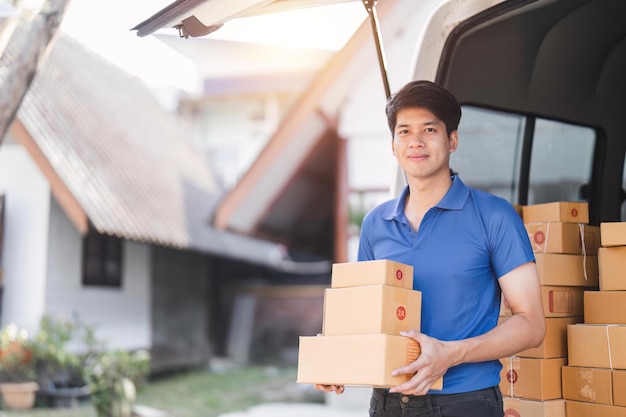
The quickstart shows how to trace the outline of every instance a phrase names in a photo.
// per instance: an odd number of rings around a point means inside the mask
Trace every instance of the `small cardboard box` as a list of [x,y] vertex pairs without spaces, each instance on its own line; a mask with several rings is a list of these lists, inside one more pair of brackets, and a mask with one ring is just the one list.
[[610,369],[582,367],[562,366],[562,380],[563,398],[565,399],[603,404],[613,405],[613,393],[612,374]]
[[600,245],[600,227],[580,224],[579,223],[551,222],[525,223],[525,225],[534,253],[557,253],[579,255],[585,254],[590,255],[595,255]]
[[582,317],[584,312],[583,301],[585,291],[583,287],[548,286],[541,286],[541,291],[545,317]]
[[508,397],[503,397],[504,409],[504,417],[566,417],[565,410],[565,402],[563,399],[559,399],[544,401],[539,401]]
[[[584,287],[578,287],[554,286],[542,285],[541,289],[544,314],[546,318],[551,317],[582,317],[584,312],[583,300],[585,291]],[[502,296],[499,315],[502,317],[511,316],[512,313],[504,296]]]
[[600,224],[601,234],[601,245],[605,247],[622,246],[626,246],[626,222],[603,222]]
[[336,263],[332,265],[331,288],[337,288],[381,284],[409,289],[413,289],[413,266],[387,260],[373,260],[371,261]]
[[622,325],[582,324],[568,325],[568,358],[570,366],[575,366],[596,368],[619,369],[626,369],[626,330],[626,326]]
[[622,370],[612,370],[613,378],[613,397],[614,405],[619,406],[626,407],[626,371]]
[[600,404],[591,403],[569,400],[565,400],[566,412],[566,417],[626,417],[626,407],[622,407]]
[[598,265],[598,257],[595,255],[582,255],[543,253],[535,254],[537,270],[539,275],[541,285],[568,286],[598,287],[599,278]]
[[584,291],[584,319],[585,323],[594,324],[626,324],[626,291]]
[[599,249],[598,258],[600,279],[599,280],[599,287],[601,291],[621,291],[626,290],[626,246],[621,246],[619,247],[604,247]]
[[325,336],[380,333],[391,334],[399,334],[399,332],[414,329],[419,331],[421,327],[421,292],[412,290],[384,285],[369,285],[365,286],[338,288],[329,288],[325,289],[323,320],[323,332]]
[[524,358],[515,356],[501,359],[500,360],[503,366],[500,376],[501,377],[500,388],[503,394],[512,397],[539,400],[541,401],[562,398],[561,382],[561,367],[567,364],[567,358],[556,358],[546,359]]
[[[320,336],[300,336],[297,378],[297,383],[340,385],[351,385],[377,387],[392,387],[407,381],[411,377],[406,375],[392,377],[391,373],[394,369],[405,366],[415,361],[420,353],[419,345],[412,339],[403,336],[379,334],[366,335]],[[431,389],[441,389],[443,381],[439,380]]]
[[540,346],[522,351],[516,356],[524,357],[539,358],[544,359],[551,358],[566,357],[568,353],[567,346],[567,329],[568,325],[582,322],[582,317],[572,317],[556,318],[553,317],[545,319],[546,325],[546,331],[544,339]]
[[529,205],[523,207],[523,220],[525,223],[548,222],[561,222],[580,223],[585,224],[589,223],[588,204],[585,202],[554,202],[548,203]]

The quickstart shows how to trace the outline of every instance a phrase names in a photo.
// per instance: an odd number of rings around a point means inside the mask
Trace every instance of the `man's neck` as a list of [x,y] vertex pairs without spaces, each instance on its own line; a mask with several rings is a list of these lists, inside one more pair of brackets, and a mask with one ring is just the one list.
[[441,201],[449,189],[452,183],[451,177],[446,172],[446,175],[439,175],[435,177],[423,178],[408,178],[408,183],[410,192],[407,204],[411,206],[419,212],[424,213]]

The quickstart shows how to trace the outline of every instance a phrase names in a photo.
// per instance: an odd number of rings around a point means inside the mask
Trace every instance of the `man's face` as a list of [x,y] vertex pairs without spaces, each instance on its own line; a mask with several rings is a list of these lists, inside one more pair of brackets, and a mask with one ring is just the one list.
[[426,108],[411,107],[402,109],[397,114],[392,149],[399,164],[408,177],[425,178],[441,175],[443,171],[449,176],[449,155],[456,150],[458,139],[457,132],[453,131],[448,137],[445,124]]

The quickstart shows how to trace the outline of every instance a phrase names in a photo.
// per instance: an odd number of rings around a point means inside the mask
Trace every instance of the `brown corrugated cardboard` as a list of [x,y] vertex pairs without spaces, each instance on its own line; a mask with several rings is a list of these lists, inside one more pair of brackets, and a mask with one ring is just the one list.
[[568,286],[598,287],[598,257],[594,255],[572,255],[570,254],[539,253],[535,254],[537,269],[539,276],[541,285]]
[[565,401],[561,399],[542,401],[530,400],[507,397],[503,397],[504,407],[504,417],[565,417]]
[[599,287],[601,291],[621,291],[626,290],[626,246],[621,246],[619,247],[607,247],[600,248],[598,255],[599,271],[600,274]]
[[626,407],[626,371],[622,370],[612,370],[613,378],[613,397],[614,405],[619,406]]
[[583,322],[582,317],[567,317],[563,318],[546,318],[546,331],[544,339],[541,345],[535,348],[528,349],[519,353],[515,356],[547,359],[548,358],[566,357],[568,352],[567,349],[567,329],[568,325]]
[[626,369],[626,326],[622,325],[580,324],[568,325],[568,360],[570,366],[616,369]]
[[325,290],[323,321],[323,334],[327,336],[357,334],[371,334],[376,333],[397,334],[401,331],[414,329],[419,331],[421,327],[421,292],[407,289],[383,285],[370,285],[366,286],[339,288],[330,288]]
[[566,400],[565,403],[567,417],[626,417],[626,407],[622,407],[600,404],[589,403],[570,400]]
[[565,399],[603,404],[613,405],[613,390],[611,369],[582,367],[562,366],[562,380],[563,398]]
[[332,265],[332,270],[331,287],[336,288],[381,284],[410,289],[413,289],[413,267],[402,263],[386,260],[374,260],[370,261],[338,263]]
[[584,287],[546,286],[541,286],[541,291],[545,317],[578,317],[583,316],[584,309],[583,304]]
[[[552,222],[540,222],[536,223],[524,223],[529,236],[534,253],[556,253],[580,255],[584,254],[591,255],[595,255],[600,245],[600,227],[596,226],[584,225],[580,223]],[[584,246],[583,241],[580,236],[584,236]]]
[[523,206],[523,220],[525,223],[546,222],[563,222],[580,223],[585,224],[589,223],[588,206],[586,202],[554,202]]
[[600,224],[601,232],[601,245],[605,247],[622,246],[626,246],[626,222],[604,222]]
[[[585,287],[576,287],[552,286],[542,285],[541,289],[544,313],[545,317],[582,317],[584,310],[583,302]],[[511,316],[512,313],[503,295],[501,302],[499,316]]]
[[515,357],[504,358],[500,360],[502,364],[500,388],[503,394],[512,397],[539,400],[549,400],[562,398],[561,385],[561,367],[567,363],[567,358],[538,359],[532,358],[522,358],[514,356]]
[[[420,353],[419,345],[412,339],[402,336],[379,334],[370,335],[322,336],[300,337],[297,379],[298,383],[348,385],[380,387],[393,387],[406,381],[411,378],[405,375],[392,377],[391,373],[394,369],[405,366],[416,360]],[[441,389],[441,379],[436,385],[430,389]]]
[[584,291],[584,319],[585,323],[594,324],[626,324],[626,291]]

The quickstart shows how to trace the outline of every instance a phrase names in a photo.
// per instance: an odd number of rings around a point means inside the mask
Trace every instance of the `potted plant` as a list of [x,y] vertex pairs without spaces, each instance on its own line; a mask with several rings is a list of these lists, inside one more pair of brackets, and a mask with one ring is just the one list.
[[38,395],[44,405],[51,407],[71,407],[79,404],[89,396],[89,389],[84,377],[84,358],[86,353],[80,351],[77,345],[74,350],[69,349],[69,344],[78,342],[77,338],[80,328],[79,324],[69,320],[55,319],[50,316],[43,316],[38,332],[33,341],[33,349],[35,353],[37,378],[40,388]]
[[141,387],[149,373],[150,361],[149,353],[144,350],[132,352],[121,350],[113,350],[111,351],[104,351],[92,356],[86,368],[86,374],[90,389],[92,403],[96,410],[98,417],[131,417],[137,388]]
[[36,397],[36,393],[39,387],[36,381],[35,367],[36,359],[26,330],[20,328],[14,324],[9,324],[3,328],[0,334],[0,391],[5,406],[12,409],[29,409],[33,407]]

